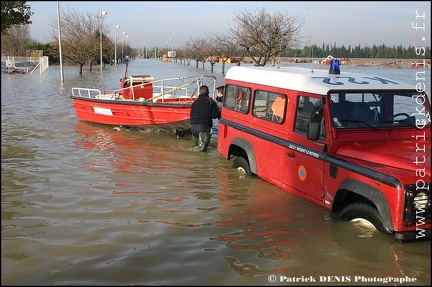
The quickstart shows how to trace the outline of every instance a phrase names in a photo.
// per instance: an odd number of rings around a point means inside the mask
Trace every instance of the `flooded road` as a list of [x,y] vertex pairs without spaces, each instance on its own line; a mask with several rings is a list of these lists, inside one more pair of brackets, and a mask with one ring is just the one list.
[[[52,65],[43,75],[2,75],[2,277],[3,285],[244,285],[413,286],[429,286],[431,282],[431,241],[405,244],[397,243],[391,235],[382,234],[360,223],[336,221],[330,212],[292,195],[258,178],[245,177],[217,152],[216,133],[212,137],[208,153],[192,152],[190,137],[178,139],[172,134],[123,130],[117,131],[110,127],[77,121],[70,97],[71,87],[117,88],[124,73],[124,65],[107,66],[102,73],[97,69],[79,76],[77,67],[65,67],[65,84],[60,86],[60,68]],[[216,75],[223,85],[223,77],[217,65],[214,72],[177,63],[167,63],[156,60],[135,60],[130,62],[129,73],[152,74],[155,78],[206,73]],[[414,69],[384,69],[362,68],[361,72],[371,72],[415,83]]]

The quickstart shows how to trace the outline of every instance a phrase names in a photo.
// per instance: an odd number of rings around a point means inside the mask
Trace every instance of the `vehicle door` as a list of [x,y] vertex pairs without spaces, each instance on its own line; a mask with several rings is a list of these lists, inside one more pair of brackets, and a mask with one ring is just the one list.
[[[324,143],[326,135],[324,123],[323,108],[321,97],[318,95],[303,95],[299,94],[296,99],[293,126],[293,131],[290,137],[287,151],[285,157],[285,175],[284,179],[285,183],[301,192],[320,200],[323,194],[324,178],[324,160],[325,156],[324,149]],[[321,128],[320,139],[316,141],[307,140],[307,133],[308,125],[311,119],[321,121]]]

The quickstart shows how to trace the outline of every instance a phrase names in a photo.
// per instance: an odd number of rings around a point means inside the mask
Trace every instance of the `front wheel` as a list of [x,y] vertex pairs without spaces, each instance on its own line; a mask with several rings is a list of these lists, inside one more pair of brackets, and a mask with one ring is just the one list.
[[392,233],[387,231],[383,224],[381,217],[378,211],[375,207],[365,203],[352,203],[342,208],[337,215],[337,219],[344,221],[350,221],[354,219],[360,218],[365,220],[369,222],[379,231],[385,233]]
[[237,169],[243,172],[249,176],[252,176],[252,172],[250,168],[250,166],[248,162],[245,158],[241,156],[237,156],[234,161],[232,167]]

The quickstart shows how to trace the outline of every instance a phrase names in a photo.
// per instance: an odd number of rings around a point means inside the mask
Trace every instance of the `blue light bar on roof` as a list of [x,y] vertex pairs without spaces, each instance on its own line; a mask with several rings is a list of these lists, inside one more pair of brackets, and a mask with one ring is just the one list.
[[338,59],[332,59],[330,62],[329,74],[340,74],[340,70],[339,66],[340,62]]

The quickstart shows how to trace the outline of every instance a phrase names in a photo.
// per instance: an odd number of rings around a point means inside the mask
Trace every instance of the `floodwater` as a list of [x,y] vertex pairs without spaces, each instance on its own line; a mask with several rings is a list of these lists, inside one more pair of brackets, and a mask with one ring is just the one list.
[[[403,286],[431,286],[431,242],[397,243],[391,235],[385,235],[359,223],[336,221],[331,213],[292,195],[258,178],[245,177],[217,152],[216,133],[213,134],[209,150],[204,153],[192,152],[190,136],[179,139],[168,133],[120,130],[78,121],[69,96],[72,87],[116,89],[125,71],[125,65],[106,66],[101,74],[97,65],[92,73],[84,69],[84,76],[78,75],[78,67],[64,67],[64,85],[60,85],[60,68],[52,65],[42,76],[36,71],[30,75],[1,75],[1,96],[2,143],[1,160],[2,245],[1,250],[2,285],[199,285],[254,285]],[[220,84],[224,84],[219,64],[211,74],[209,67],[198,67],[150,59],[130,61],[129,74],[152,74],[155,78],[194,75],[203,73],[216,75]],[[416,84],[415,69],[367,68],[346,68],[377,74]],[[430,92],[430,69],[427,69],[428,88]]]

